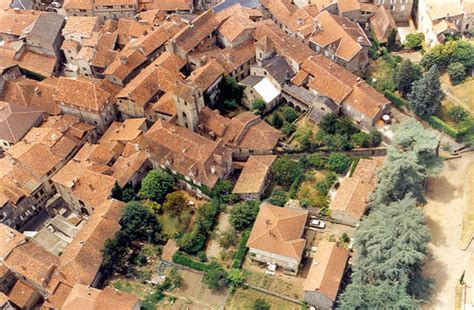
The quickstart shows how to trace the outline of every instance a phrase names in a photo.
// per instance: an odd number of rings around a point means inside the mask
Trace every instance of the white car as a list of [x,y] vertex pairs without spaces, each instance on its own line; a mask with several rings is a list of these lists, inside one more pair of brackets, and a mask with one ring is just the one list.
[[324,221],[312,219],[310,222],[310,226],[318,228],[323,229],[326,227],[326,223]]

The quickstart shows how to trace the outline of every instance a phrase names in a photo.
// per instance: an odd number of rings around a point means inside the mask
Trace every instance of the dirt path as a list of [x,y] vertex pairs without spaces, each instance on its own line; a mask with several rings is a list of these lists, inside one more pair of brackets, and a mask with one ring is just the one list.
[[427,261],[424,270],[424,274],[434,279],[436,283],[430,302],[423,308],[428,309],[454,309],[455,291],[455,287],[467,265],[470,253],[460,250],[460,242],[461,228],[463,217],[463,199],[464,183],[466,175],[466,169],[470,162],[474,161],[474,153],[465,153],[462,158],[445,162],[443,172],[436,178],[430,180],[427,195],[428,203],[424,208],[432,235],[432,240],[429,246],[433,257]]

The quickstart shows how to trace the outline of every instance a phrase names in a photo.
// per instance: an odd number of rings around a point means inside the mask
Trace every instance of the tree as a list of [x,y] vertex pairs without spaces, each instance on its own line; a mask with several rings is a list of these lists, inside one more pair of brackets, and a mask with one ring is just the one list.
[[466,76],[466,69],[464,65],[462,63],[458,62],[454,62],[450,64],[449,64],[447,68],[447,72],[449,76],[450,80],[453,85],[455,85],[459,84],[465,80]]
[[232,246],[236,245],[237,241],[237,235],[236,230],[232,227],[229,228],[220,234],[219,241],[219,245],[223,248],[228,248],[231,246]]
[[382,134],[376,129],[372,129],[369,133],[369,143],[371,147],[379,147],[382,141]]
[[394,29],[391,29],[389,35],[387,39],[387,49],[389,53],[398,49],[398,45],[397,40],[398,32],[396,28],[392,28]]
[[413,83],[421,77],[421,72],[419,66],[415,65],[408,59],[404,59],[399,66],[395,76],[395,80],[400,94],[404,97],[411,92]]
[[157,220],[156,216],[152,213],[150,209],[138,202],[133,201],[126,204],[124,209],[122,217],[120,221],[121,229],[124,233],[128,234],[131,240],[141,240],[156,241],[157,234],[161,231],[161,224]]
[[361,147],[366,148],[370,146],[370,141],[369,136],[367,133],[363,132],[360,132],[353,135],[352,138],[353,143]]
[[129,181],[124,187],[122,190],[122,201],[126,203],[136,199],[135,191],[131,183]]
[[441,69],[445,69],[452,63],[458,62],[464,65],[467,70],[468,70],[474,67],[474,45],[466,40],[453,40],[447,42],[443,44],[439,44],[434,47],[427,52],[423,57],[421,64],[425,69],[430,68],[434,65],[438,66]]
[[257,299],[256,299],[253,305],[252,309],[255,310],[268,310],[270,309],[270,305],[265,299],[259,298]]
[[209,287],[208,288],[213,290],[220,289],[224,287],[228,284],[227,275],[226,271],[216,262],[212,262],[209,264],[211,269],[205,274],[202,280],[204,284],[205,284]]
[[342,173],[346,171],[349,167],[351,163],[351,159],[346,155],[341,153],[331,153],[328,159],[328,168],[332,171],[336,172],[337,173]]
[[412,309],[419,309],[420,302],[417,301],[406,292],[405,283],[400,283],[392,281],[381,281],[380,283],[374,284],[365,284],[363,285],[350,283],[341,295],[338,307],[338,309],[344,310],[361,309],[403,309],[407,310]]
[[414,292],[410,286],[411,280],[421,277],[421,270],[428,251],[428,243],[431,237],[429,230],[426,224],[423,211],[416,207],[417,200],[409,195],[401,200],[387,204],[377,206],[361,223],[355,235],[355,247],[357,251],[356,266],[351,277],[352,281],[356,284],[375,284],[379,281],[408,281],[407,289],[419,296],[419,292]]
[[320,129],[329,134],[334,134],[336,131],[336,127],[338,119],[336,114],[334,113],[329,113],[325,115],[324,115],[321,120],[319,124]]
[[297,119],[298,117],[298,115],[296,111],[292,108],[287,106],[288,107],[284,107],[282,112],[283,112],[284,117],[287,122],[291,123]]
[[315,169],[320,170],[324,169],[326,164],[326,160],[319,154],[310,154],[308,158],[308,164]]
[[450,108],[448,112],[448,116],[454,121],[457,123],[460,123],[464,121],[469,117],[469,113],[467,110],[460,106],[454,106]]
[[323,180],[319,181],[315,184],[315,187],[321,195],[325,197],[328,193],[333,184],[337,181],[338,178],[336,174],[332,173],[328,173]]
[[282,127],[281,130],[285,135],[289,137],[290,136],[295,132],[297,128],[294,124],[286,122]]
[[174,178],[170,174],[165,171],[161,169],[157,169],[149,172],[142,182],[141,188],[139,194],[140,197],[150,199],[161,203],[165,197],[167,193],[171,191],[175,184]]
[[413,34],[408,34],[405,41],[404,46],[406,48],[414,50],[418,50],[422,48],[424,39],[424,34],[422,33],[411,33]]
[[351,119],[350,119],[346,117],[341,117],[337,119],[336,128],[336,133],[340,135],[343,135],[350,136],[360,131],[354,124]]
[[393,126],[394,135],[393,142],[393,148],[389,148],[389,155],[398,152],[415,152],[416,163],[420,165],[425,171],[428,176],[434,176],[439,172],[442,165],[442,161],[438,156],[438,149],[440,142],[439,137],[432,131],[424,127],[417,121],[413,119],[409,119],[399,124]]
[[254,100],[252,104],[251,109],[258,112],[259,115],[262,115],[266,108],[266,104],[264,100],[259,98],[259,99]]
[[104,247],[102,251],[103,256],[102,269],[105,275],[109,275],[116,271],[120,271],[124,269],[126,261],[125,258],[128,252],[128,248],[132,240],[126,232],[119,230],[114,236],[114,237],[105,241]]
[[391,151],[383,167],[379,170],[378,175],[379,184],[371,195],[371,200],[369,206],[375,206],[389,202],[394,202],[403,198],[410,194],[420,203],[425,203],[425,199],[423,193],[424,189],[423,188],[422,182],[427,176],[425,169],[417,163],[416,155],[412,152],[399,153],[395,151]]
[[272,116],[271,121],[271,123],[274,127],[278,129],[282,127],[283,125],[283,120],[279,114],[277,113],[276,113]]
[[122,189],[118,182],[116,181],[113,188],[112,187],[112,192],[111,194],[112,198],[119,200],[122,200]]
[[436,66],[433,66],[423,77],[413,83],[413,87],[411,91],[408,96],[411,106],[415,113],[421,117],[433,115],[435,113],[444,97],[439,78],[439,72]]
[[281,190],[274,190],[271,195],[267,200],[270,203],[276,206],[278,206],[283,207],[286,203],[288,200],[288,198],[287,193]]
[[249,227],[253,224],[256,218],[259,211],[259,201],[248,201],[243,203],[237,204],[233,206],[230,212],[230,216],[229,221],[234,228],[239,231],[244,230]]
[[229,270],[227,274],[228,285],[229,285],[231,289],[234,289],[241,286],[244,282],[245,280],[245,276],[243,270],[235,268],[233,268]]
[[240,104],[243,96],[243,93],[244,87],[240,86],[237,81],[233,78],[229,76],[226,76],[225,78],[221,80],[219,87],[220,98],[219,102],[220,101],[224,102],[225,100],[234,101],[235,105]]
[[165,200],[163,204],[163,208],[173,216],[175,217],[179,215],[186,207],[187,205],[187,201],[183,193],[179,191],[178,191],[167,194]]
[[167,278],[170,280],[172,287],[177,288],[181,287],[182,283],[183,283],[183,279],[179,270],[175,267],[173,267],[170,272]]
[[274,176],[275,180],[279,185],[286,186],[290,186],[296,178],[300,172],[300,168],[297,162],[292,160],[289,156],[285,154],[285,155],[279,157],[275,162],[272,167],[272,172]]

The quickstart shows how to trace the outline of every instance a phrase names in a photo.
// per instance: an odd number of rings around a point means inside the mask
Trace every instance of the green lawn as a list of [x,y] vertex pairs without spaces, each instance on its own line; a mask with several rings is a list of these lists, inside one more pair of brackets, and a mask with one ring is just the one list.
[[386,61],[382,57],[377,60],[371,62],[368,69],[367,82],[380,92],[387,90],[393,91],[395,87],[395,71],[393,67]]
[[157,216],[159,222],[163,225],[162,228],[163,232],[169,236],[172,236],[181,229],[177,217],[172,217],[169,213],[165,212],[163,212],[163,213]]
[[256,299],[264,299],[270,306],[270,310],[297,310],[302,308],[301,306],[283,299],[270,295],[251,289],[247,288],[248,289],[238,288],[234,294],[230,295],[228,300],[225,306],[225,309],[240,310],[251,309]]

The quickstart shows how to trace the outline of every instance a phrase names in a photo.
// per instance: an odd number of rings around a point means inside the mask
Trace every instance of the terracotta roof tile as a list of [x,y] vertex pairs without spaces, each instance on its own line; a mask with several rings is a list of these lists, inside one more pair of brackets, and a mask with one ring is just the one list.
[[335,302],[349,256],[349,252],[345,249],[337,246],[336,243],[323,240],[318,243],[318,248],[313,260],[306,279],[303,285],[304,291],[315,291],[319,292],[331,300]]
[[30,129],[34,125],[43,118],[43,111],[38,109],[21,106],[11,103],[0,101],[0,140],[4,140],[14,144],[21,139]]
[[98,112],[102,111],[110,102],[110,94],[97,86],[93,82],[86,80],[75,80],[61,77],[59,80],[56,92],[53,98],[60,103],[81,108],[83,108]]
[[29,285],[22,281],[18,280],[13,287],[8,295],[11,302],[21,308],[24,308],[28,304],[37,293],[36,289],[35,289]]
[[243,169],[233,189],[233,193],[238,194],[261,193],[265,184],[266,178],[270,170],[272,164],[277,156],[275,155],[253,155],[255,156],[250,156]]
[[306,242],[306,240],[301,238],[308,215],[308,211],[289,208],[282,208],[263,202],[260,207],[260,209],[247,243],[247,247],[299,260],[301,260]]
[[221,65],[215,60],[210,60],[207,64],[194,70],[187,79],[191,81],[195,85],[205,91],[217,80],[222,77],[225,72]]
[[[62,31],[63,36],[75,33],[79,33],[82,37],[91,37],[94,31],[97,31],[99,27],[98,17],[94,16],[69,16]],[[67,2],[63,5],[67,8]],[[89,2],[91,0],[85,0]],[[83,42],[78,42],[81,43]]]
[[362,29],[357,23],[353,22],[346,18],[330,14],[329,12],[323,11],[316,18],[317,21],[322,29],[311,37],[310,41],[324,48],[329,45],[332,45],[335,51],[335,55],[347,61],[349,61],[357,55],[362,50],[364,46],[372,46],[369,40]]

